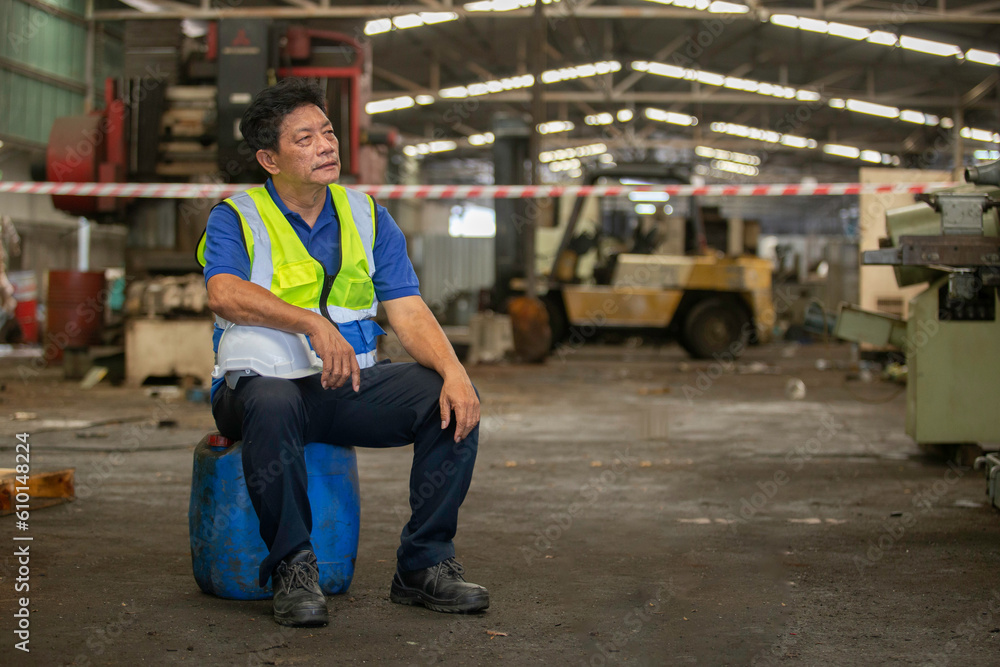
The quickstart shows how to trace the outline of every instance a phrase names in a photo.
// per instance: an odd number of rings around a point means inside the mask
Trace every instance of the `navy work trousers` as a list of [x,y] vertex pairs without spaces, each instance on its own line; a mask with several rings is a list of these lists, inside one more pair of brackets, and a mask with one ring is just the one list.
[[[478,446],[478,425],[464,440],[454,443],[454,414],[448,428],[442,431],[439,402],[443,380],[439,374],[415,363],[381,363],[361,371],[361,390],[356,394],[349,383],[337,389],[323,389],[319,374],[295,380],[255,376],[241,378],[234,389],[222,384],[213,399],[213,417],[222,436],[243,442],[242,464],[250,498],[260,520],[260,533],[270,552],[260,567],[260,586],[265,587],[276,565],[287,555],[309,547],[312,518],[308,497],[304,445],[314,441],[346,446],[391,447],[414,444],[414,456],[409,480],[411,517],[403,528],[396,560],[403,571],[423,569],[455,555],[453,542],[459,509],[469,488]],[[280,469],[279,475],[271,476],[273,469]]]

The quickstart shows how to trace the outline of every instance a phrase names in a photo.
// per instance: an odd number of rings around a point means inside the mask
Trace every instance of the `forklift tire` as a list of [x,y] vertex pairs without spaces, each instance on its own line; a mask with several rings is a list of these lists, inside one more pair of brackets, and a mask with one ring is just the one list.
[[693,306],[688,312],[684,321],[680,340],[682,347],[695,359],[709,359],[722,354],[735,359],[740,357],[749,343],[750,336],[749,317],[742,305],[731,300],[713,297],[704,299]]
[[568,320],[562,300],[561,294],[557,293],[551,293],[542,298],[549,316],[549,322],[551,333],[551,347],[553,350],[570,337],[570,328]]

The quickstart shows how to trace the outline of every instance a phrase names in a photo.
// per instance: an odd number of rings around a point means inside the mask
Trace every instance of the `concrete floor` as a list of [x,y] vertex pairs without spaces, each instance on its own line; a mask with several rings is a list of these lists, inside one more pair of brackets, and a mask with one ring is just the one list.
[[[77,501],[31,513],[30,655],[13,650],[14,562],[10,541],[0,557],[1,660],[4,664],[75,665],[130,664],[464,664],[945,665],[997,664],[1000,647],[1000,516],[987,505],[981,473],[926,459],[903,434],[904,398],[893,384],[847,382],[843,370],[818,370],[817,360],[844,361],[845,346],[774,347],[752,350],[738,367],[688,361],[678,348],[585,347],[554,356],[546,365],[476,367],[471,373],[485,399],[480,455],[456,545],[469,579],[490,588],[493,606],[481,616],[450,616],[388,602],[394,552],[407,496],[408,451],[361,451],[362,535],[356,575],[349,593],[330,599],[332,622],[328,628],[292,630],[272,623],[268,602],[232,602],[200,593],[191,574],[187,519],[192,447],[211,425],[208,407],[103,385],[83,392],[52,369],[32,376],[24,359],[3,362],[1,468],[13,465],[13,433],[31,432],[33,470],[76,466]],[[42,420],[140,420],[57,432]],[[789,400],[785,387],[793,376],[805,384],[805,399]],[[7,421],[16,410],[36,412],[35,421]],[[14,517],[3,517],[4,535],[14,534]],[[176,427],[155,428],[156,420],[176,420]]]

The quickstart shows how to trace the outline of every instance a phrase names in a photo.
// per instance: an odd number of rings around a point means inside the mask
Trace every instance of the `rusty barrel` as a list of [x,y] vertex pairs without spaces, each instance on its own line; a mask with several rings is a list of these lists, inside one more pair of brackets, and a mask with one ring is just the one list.
[[27,343],[37,343],[39,335],[37,319],[37,284],[35,272],[31,270],[25,271],[12,271],[7,274],[13,288],[13,297],[17,303],[14,315],[21,329],[23,341]]
[[61,358],[63,349],[69,347],[84,347],[100,344],[104,318],[105,298],[105,276],[103,271],[52,271],[48,273],[46,333],[45,343],[57,347],[59,354],[53,357],[47,354],[52,359]]

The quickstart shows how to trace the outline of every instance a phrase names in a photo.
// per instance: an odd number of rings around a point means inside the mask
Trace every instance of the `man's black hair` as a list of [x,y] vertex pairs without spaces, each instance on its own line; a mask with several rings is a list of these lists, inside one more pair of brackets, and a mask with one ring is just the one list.
[[325,94],[319,86],[308,80],[300,78],[285,78],[275,85],[265,89],[258,94],[244,113],[240,123],[240,131],[245,140],[253,151],[278,149],[281,123],[288,115],[300,107],[306,105],[314,105],[326,112],[326,103]]

